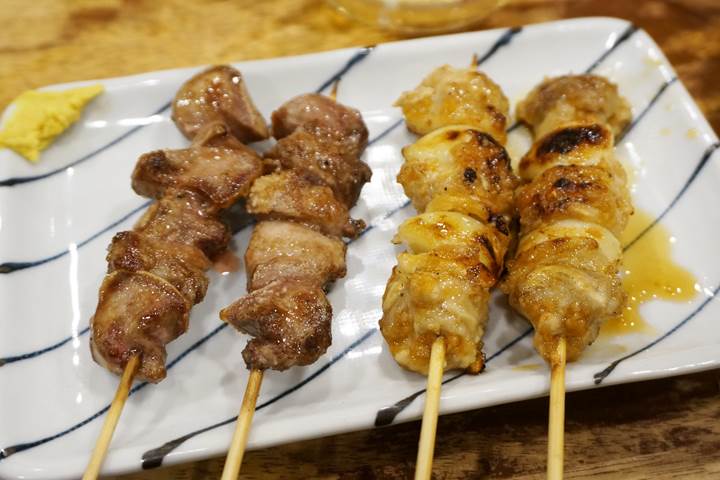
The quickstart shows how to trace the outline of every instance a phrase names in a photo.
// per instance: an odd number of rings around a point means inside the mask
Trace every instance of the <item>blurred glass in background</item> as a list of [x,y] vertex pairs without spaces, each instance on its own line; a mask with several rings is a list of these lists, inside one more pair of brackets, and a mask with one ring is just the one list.
[[369,24],[376,25],[384,29],[406,34],[437,33],[459,30],[478,22],[487,16],[508,0],[328,0],[330,4],[334,5],[349,16]]

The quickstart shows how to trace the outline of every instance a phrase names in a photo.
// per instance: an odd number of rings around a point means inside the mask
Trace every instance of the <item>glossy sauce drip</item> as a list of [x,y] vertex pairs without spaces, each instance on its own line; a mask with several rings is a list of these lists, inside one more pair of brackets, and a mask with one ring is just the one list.
[[[648,331],[652,329],[643,318],[639,310],[643,303],[656,299],[678,302],[688,301],[694,298],[697,293],[695,287],[696,281],[693,275],[683,267],[675,262],[672,257],[672,244],[676,239],[659,223],[651,229],[628,250],[624,253],[622,270],[623,276],[623,287],[627,295],[627,303],[622,315],[608,322],[602,329],[602,334],[618,334]],[[647,212],[637,210],[630,218],[629,223],[622,236],[622,244],[627,245],[654,220]]]

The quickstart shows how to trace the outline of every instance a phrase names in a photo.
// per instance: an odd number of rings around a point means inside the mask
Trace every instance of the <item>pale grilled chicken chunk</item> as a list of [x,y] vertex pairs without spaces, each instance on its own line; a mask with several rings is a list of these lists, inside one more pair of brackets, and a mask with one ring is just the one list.
[[571,125],[589,126],[594,124],[607,125],[617,137],[631,121],[631,112],[628,102],[619,94],[617,86],[604,77],[590,74],[583,75],[568,75],[546,79],[531,91],[525,99],[519,103],[516,109],[518,120],[532,127],[536,140],[553,131]]
[[508,274],[502,285],[512,305],[534,325],[536,350],[549,362],[554,362],[558,338],[565,338],[568,361],[576,360],[587,346],[594,341],[603,323],[621,313],[625,297],[618,274],[622,253],[618,237],[625,227],[632,210],[625,171],[613,153],[614,131],[617,135],[630,121],[629,108],[613,83],[591,74],[548,79],[534,89],[518,108],[518,116],[533,128],[537,141],[520,163],[520,175],[528,182],[516,191],[516,201],[521,223],[521,237],[515,258],[508,262]]
[[191,147],[186,149],[174,150],[158,150],[144,154],[139,158],[132,175],[132,185],[137,194],[160,199],[168,188],[179,190],[189,190],[201,193],[219,208],[226,208],[247,195],[252,181],[262,173],[262,161],[254,151],[248,148]]
[[424,135],[434,130],[451,125],[468,125],[491,136],[503,145],[506,139],[507,115],[509,108],[509,103],[499,86],[483,73],[477,71],[474,67],[456,68],[445,65],[434,70],[413,90],[406,92],[396,101],[395,105],[401,107],[409,130],[420,135]]
[[366,227],[362,220],[354,220],[350,218],[348,208],[341,202],[336,199],[331,189],[325,185],[318,185],[310,181],[298,172],[286,170],[264,176],[256,180],[251,189],[247,203],[247,211],[261,219],[275,219],[296,221],[317,229],[330,236],[354,238]]
[[380,328],[396,361],[405,368],[427,375],[431,346],[438,337],[444,338],[446,344],[445,369],[464,369],[471,373],[479,373],[484,367],[482,340],[487,320],[489,292],[503,271],[504,257],[510,243],[513,196],[518,180],[512,172],[510,159],[503,147],[508,110],[508,103],[500,88],[485,75],[470,68],[460,69],[444,66],[433,71],[415,90],[404,93],[395,104],[402,107],[409,130],[425,136],[403,149],[404,162],[397,179],[420,214],[402,224],[394,241],[408,245],[408,251],[401,254],[386,287]]
[[328,97],[320,94],[311,93],[297,96],[284,104],[272,113],[272,132],[274,137],[279,140],[289,135],[297,129],[301,127],[316,136],[321,136],[341,145],[342,149],[347,155],[359,157],[367,145],[368,137],[368,132],[359,110],[343,105]]
[[511,161],[504,148],[489,135],[469,126],[447,126],[424,136],[411,145],[403,148],[404,162],[398,175],[398,181],[419,212],[423,212],[430,201],[438,195],[451,194],[458,196],[470,197],[488,211],[490,215],[506,215],[511,213],[513,192],[518,181],[511,170]]
[[269,137],[267,125],[251,99],[240,72],[226,64],[209,68],[199,73],[183,84],[173,100],[172,117],[179,130],[189,139],[193,139],[198,132],[209,124],[218,121],[227,125],[234,136],[242,142],[251,142],[265,139]]
[[380,322],[380,327],[397,362],[408,369],[427,374],[431,345],[439,335],[446,340],[446,369],[462,368],[476,374],[483,369],[482,339],[487,317],[489,288],[497,282],[502,270],[502,258],[508,246],[508,236],[500,232],[494,227],[464,214],[453,212],[427,212],[403,222],[393,242],[407,244],[408,252],[400,255],[383,298],[383,317]]
[[[622,233],[633,210],[627,185],[625,173],[618,163],[604,162],[600,165],[562,165],[546,170],[533,181],[518,188],[515,195],[516,207],[520,217],[521,234],[529,232],[543,225],[566,219],[575,219],[600,225],[618,236]],[[614,166],[614,174],[609,168],[604,168],[605,163]]]
[[[551,132],[536,141],[531,148],[520,161],[518,167],[518,174],[524,181],[530,181],[549,168],[560,165],[598,165],[605,169],[614,168],[615,161],[613,152],[614,138],[611,131],[607,128],[599,124],[568,126]],[[624,170],[620,168],[612,173],[625,176]]]

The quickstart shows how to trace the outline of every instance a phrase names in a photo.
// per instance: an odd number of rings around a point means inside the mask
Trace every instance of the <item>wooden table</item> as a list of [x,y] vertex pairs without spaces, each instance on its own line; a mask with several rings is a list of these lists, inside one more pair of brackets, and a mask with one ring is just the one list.
[[[0,0],[0,109],[23,90],[58,82],[123,75],[157,69],[288,55],[395,40],[401,37],[350,21],[317,0],[239,0],[195,2],[180,0]],[[566,478],[621,479],[720,478],[720,370],[687,376],[570,394],[567,399]],[[652,1],[608,0],[567,1],[521,0],[507,5],[475,28],[510,26],[576,16],[597,15],[624,17],[648,31],[662,47],[717,132],[720,127],[720,2],[709,0]],[[434,476],[439,479],[492,478],[542,478],[545,466],[547,398],[442,417],[439,422]],[[296,443],[247,453],[243,467],[243,478],[399,479],[412,477],[420,423],[414,423]],[[119,477],[126,480],[194,479],[219,478],[222,458]]]

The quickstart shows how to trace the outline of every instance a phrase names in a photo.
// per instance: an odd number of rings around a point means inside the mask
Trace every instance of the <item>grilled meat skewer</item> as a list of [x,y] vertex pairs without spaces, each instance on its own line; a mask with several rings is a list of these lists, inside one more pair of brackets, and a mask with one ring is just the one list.
[[254,229],[245,257],[249,293],[221,311],[220,317],[242,332],[254,336],[242,353],[249,370],[284,370],[293,366],[313,363],[330,346],[332,309],[324,290],[332,281],[346,274],[344,237],[354,238],[364,229],[364,222],[350,219],[348,211],[358,198],[361,188],[370,178],[370,169],[359,157],[367,144],[367,131],[359,112],[318,94],[307,94],[291,99],[272,114],[272,130],[279,142],[265,155],[265,175],[254,182],[247,199],[247,210],[261,220]]
[[[208,285],[205,273],[213,258],[225,250],[231,237],[230,229],[221,218],[222,211],[248,195],[252,182],[262,174],[262,162],[259,156],[232,135],[240,131],[268,131],[248,95],[238,72],[226,67],[214,67],[193,77],[178,92],[173,116],[178,126],[186,135],[195,137],[193,144],[187,149],[154,151],[140,156],[132,176],[132,186],[138,194],[156,199],[132,230],[116,234],[108,250],[108,272],[100,288],[99,302],[92,320],[91,350],[95,361],[114,373],[120,374],[131,357],[140,356],[137,378],[156,383],[165,378],[165,345],[187,331],[190,309],[204,298]],[[197,92],[199,84],[211,89],[214,96],[231,100],[232,110],[217,110],[202,101],[190,101]],[[228,121],[228,111],[232,114],[231,128],[217,120]]]
[[405,161],[397,177],[419,214],[401,224],[393,243],[406,243],[408,250],[400,255],[385,290],[380,328],[396,361],[403,367],[424,374],[428,373],[432,345],[438,337],[445,340],[445,368],[460,368],[476,374],[483,369],[482,339],[488,312],[489,289],[496,283],[503,269],[504,257],[509,245],[513,194],[517,181],[511,170],[510,159],[503,146],[509,104],[500,88],[485,75],[475,69],[444,66],[433,71],[415,90],[403,94],[396,104],[402,108],[410,131],[426,135],[402,150]]
[[613,154],[614,138],[631,121],[628,103],[619,94],[616,86],[604,78],[593,75],[569,75],[545,80],[518,105],[518,118],[534,131],[536,142],[519,163],[519,173],[526,183],[518,189],[515,196],[521,225],[520,239],[515,258],[508,262],[508,275],[502,285],[513,307],[530,321],[535,329],[535,348],[549,362],[554,363],[555,346],[561,338],[565,338],[568,361],[574,361],[597,336],[601,325],[609,319],[620,314],[625,298],[618,272],[622,254],[619,237],[633,211],[625,171]]

